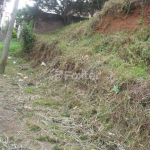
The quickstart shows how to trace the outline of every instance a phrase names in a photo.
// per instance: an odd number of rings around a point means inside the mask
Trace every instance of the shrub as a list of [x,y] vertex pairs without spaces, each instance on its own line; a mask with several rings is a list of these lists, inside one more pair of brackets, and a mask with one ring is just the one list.
[[12,38],[17,38],[17,30],[15,29],[13,29],[12,36]]
[[24,52],[29,53],[31,51],[31,47],[32,48],[35,41],[35,36],[31,28],[25,23],[23,25],[22,34],[23,44],[24,50],[23,48]]
[[34,24],[34,19],[32,19],[31,21],[30,19],[29,26],[31,28],[33,28]]

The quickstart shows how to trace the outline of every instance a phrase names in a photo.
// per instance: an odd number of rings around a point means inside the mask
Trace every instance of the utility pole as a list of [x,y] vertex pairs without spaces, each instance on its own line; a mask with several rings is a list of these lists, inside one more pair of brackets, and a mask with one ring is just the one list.
[[8,52],[11,40],[12,34],[12,33],[14,26],[15,21],[18,8],[19,2],[19,0],[15,0],[14,6],[13,8],[13,12],[12,12],[10,21],[7,33],[4,43],[4,46],[2,54],[2,58],[0,62],[0,74],[3,74],[5,71],[6,64],[8,55]]

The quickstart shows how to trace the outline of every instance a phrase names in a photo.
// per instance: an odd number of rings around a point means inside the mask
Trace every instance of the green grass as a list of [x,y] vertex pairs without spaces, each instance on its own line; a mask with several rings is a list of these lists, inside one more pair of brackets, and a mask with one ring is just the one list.
[[[39,125],[28,123],[27,125],[32,133],[37,132],[36,140],[43,142],[49,142],[56,145],[52,148],[55,150],[64,149],[68,150],[72,149],[77,150],[83,149],[90,150],[100,148],[105,150],[112,149],[143,149],[147,150],[148,146],[149,132],[147,120],[149,116],[148,112],[149,106],[149,92],[150,76],[148,72],[149,68],[149,59],[150,53],[149,46],[150,38],[144,40],[148,32],[149,28],[143,28],[136,32],[129,34],[125,32],[119,32],[112,35],[108,35],[93,33],[92,25],[96,22],[92,20],[69,25],[60,30],[43,35],[37,35],[37,42],[33,50],[34,52],[33,58],[31,63],[40,65],[39,61],[44,61],[47,65],[47,67],[37,67],[32,81],[37,81],[40,79],[38,88],[32,87],[26,87],[23,91],[27,94],[38,94],[43,98],[35,99],[31,102],[34,108],[40,108],[42,114],[47,119],[46,124],[49,119],[51,123],[46,125]],[[53,69],[75,73],[79,72],[82,70],[88,74],[93,73],[98,76],[98,80],[85,79],[87,78],[77,80],[70,78],[66,80],[53,80],[49,78],[49,72]],[[43,127],[48,131],[46,135],[39,135],[39,130],[41,134]],[[33,117],[37,114],[32,112],[25,115],[28,117]],[[54,57],[46,61],[45,57],[54,54]],[[59,67],[54,67],[58,60],[60,64]],[[54,134],[51,136],[48,134],[50,133]],[[57,141],[61,138],[60,143]]]
[[36,140],[44,142],[57,143],[58,141],[59,140],[54,137],[46,136],[39,135],[36,139]]
[[[16,40],[17,39],[12,39],[10,44],[9,51],[11,53],[18,52],[16,51],[21,51],[22,49],[22,43],[21,42]],[[2,51],[4,46],[4,42],[0,42],[0,53]]]
[[[87,74],[91,72],[97,75],[99,78],[95,82],[89,79],[75,80],[70,78],[64,81],[62,80],[57,81],[51,80],[47,77],[44,77],[42,81],[48,90],[47,93],[53,97],[58,97],[59,99],[60,107],[56,107],[58,111],[60,111],[62,117],[69,118],[76,118],[73,123],[76,125],[71,130],[69,135],[64,138],[68,141],[68,145],[62,147],[67,150],[72,149],[82,149],[82,144],[88,144],[83,149],[96,149],[98,146],[105,150],[110,149],[116,149],[116,145],[112,143],[123,143],[124,149],[140,149],[140,143],[147,145],[148,141],[143,141],[144,137],[140,132],[132,135],[138,127],[142,128],[142,124],[146,125],[146,119],[148,114],[145,114],[144,108],[145,106],[141,104],[145,95],[146,97],[145,91],[149,84],[150,76],[148,72],[149,66],[148,62],[150,54],[149,45],[150,38],[144,41],[145,36],[148,31],[148,28],[143,28],[135,33],[129,34],[122,32],[112,35],[92,34],[89,22],[86,21],[75,24],[73,24],[56,32],[53,32],[48,35],[38,35],[38,41],[35,49],[37,53],[43,43],[47,45],[56,41],[58,42],[55,48],[60,53],[49,63],[54,65],[56,60],[60,60],[60,66],[55,69],[64,70],[68,67],[67,71],[71,71],[73,73],[77,72],[81,67]],[[57,102],[49,101],[46,98],[32,102],[34,106],[57,106]],[[148,137],[148,130],[144,129],[145,136]],[[76,139],[79,143],[77,147],[71,143],[76,143]],[[128,125],[128,119],[131,120],[131,126]],[[111,133],[119,136],[110,136]],[[82,123],[82,129],[78,128]],[[69,68],[74,64],[72,70]],[[146,108],[148,108],[149,104],[146,104]],[[104,136],[108,135],[109,139]],[[74,138],[72,137],[72,133],[74,134]],[[53,49],[49,50],[53,52]],[[38,72],[41,72],[40,68]],[[143,97],[141,93],[144,93]]]
[[9,136],[9,140],[12,141],[16,140],[15,139],[14,136]]
[[[23,91],[25,95],[30,94],[31,98],[29,104],[33,106],[33,110],[26,113],[23,117],[39,121],[33,123],[27,122],[28,131],[32,134],[34,134],[34,138],[42,144],[42,142],[48,142],[53,145],[53,150],[82,150],[80,149],[91,150],[98,149],[105,150],[122,149],[149,150],[149,133],[150,131],[148,127],[149,111],[149,99],[150,77],[149,70],[150,66],[149,62],[150,50],[150,38],[146,38],[149,28],[144,27],[140,30],[129,34],[125,32],[121,32],[111,35],[99,34],[93,32],[93,26],[97,20],[99,22],[99,16],[86,21],[70,25],[54,32],[51,32],[45,35],[37,35],[37,41],[33,50],[33,55],[31,54],[30,56],[32,60],[31,65],[38,64],[40,65],[35,69],[22,72],[28,75],[28,81],[34,81],[38,83],[38,87],[25,87]],[[50,73],[53,69],[75,73],[83,71],[88,74],[93,73],[98,76],[97,80],[92,80],[88,78],[85,78],[78,80],[71,78],[64,80],[64,78],[57,80],[50,79],[51,75]],[[10,74],[16,76],[16,70],[13,70],[13,60],[9,60]],[[46,67],[40,66],[42,60],[48,65]],[[42,98],[31,99],[37,94]],[[57,68],[55,65],[58,60],[60,65]],[[53,55],[54,57],[50,59],[45,57]],[[18,65],[23,64],[21,61],[17,61]]]
[[29,127],[30,131],[35,132],[41,131],[41,129],[39,125],[35,124],[33,124],[28,122],[25,124]]
[[[58,41],[57,50],[62,52],[64,54],[59,57],[61,64],[60,68],[62,69],[68,58],[72,58],[78,69],[77,64],[84,63],[85,70],[88,71],[93,70],[95,74],[99,74],[101,77],[102,72],[100,68],[104,68],[102,67],[105,66],[105,71],[109,76],[109,72],[113,72],[115,79],[117,83],[113,84],[118,84],[122,82],[126,82],[140,78],[145,78],[149,77],[147,64],[149,59],[150,53],[148,44],[150,40],[143,41],[145,35],[141,33],[145,32],[145,29],[142,30],[135,34],[130,37],[130,44],[128,41],[129,35],[125,33],[119,33],[116,35],[111,35],[109,36],[97,34],[91,34],[91,31],[87,29],[88,25],[88,21],[80,23],[74,25],[70,25],[70,26],[61,30],[56,33],[52,33],[50,36],[46,35],[41,36],[43,43],[56,40]],[[87,55],[89,60],[85,60]],[[80,35],[84,32],[85,35]],[[92,67],[88,70],[89,66]]]
[[24,90],[25,93],[31,94],[38,93],[38,90],[40,90],[34,87],[26,87]]
[[40,99],[38,100],[33,102],[33,106],[60,106],[61,104],[59,101],[46,99]]
[[53,150],[65,150],[57,145],[54,145]]

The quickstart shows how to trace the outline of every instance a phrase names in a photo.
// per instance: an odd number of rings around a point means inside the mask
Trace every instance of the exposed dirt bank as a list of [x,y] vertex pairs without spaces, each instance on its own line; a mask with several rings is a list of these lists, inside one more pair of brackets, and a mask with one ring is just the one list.
[[136,31],[140,29],[142,27],[150,24],[150,5],[147,5],[143,10],[141,6],[137,6],[136,9],[129,13],[130,14],[126,13],[116,12],[116,13],[103,16],[98,24],[96,25],[95,30],[96,31],[102,34],[107,33],[105,34],[110,34],[115,33],[119,31],[125,31],[129,32],[132,31]]

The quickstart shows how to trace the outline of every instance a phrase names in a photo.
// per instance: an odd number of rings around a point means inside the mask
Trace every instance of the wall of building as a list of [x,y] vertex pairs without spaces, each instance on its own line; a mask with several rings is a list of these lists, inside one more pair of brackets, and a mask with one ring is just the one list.
[[10,0],[9,0],[1,0],[0,3],[0,42],[3,42],[6,36],[6,33],[2,33],[2,28],[6,25],[10,18],[10,13],[6,11],[6,7],[9,1],[10,3]]
[[64,26],[63,19],[60,15],[48,13],[41,12],[36,16],[34,24],[34,32],[37,33],[46,33],[48,31],[52,31],[62,28]]
[[[43,12],[39,12],[37,16],[35,17],[34,28],[34,32],[37,33],[41,33],[39,34],[45,33],[49,31],[53,31],[61,28],[64,26],[64,21],[62,17],[63,16],[61,16],[57,14],[47,13]],[[74,17],[71,17],[69,21],[70,23],[74,22],[78,22],[89,18],[85,18],[73,16]]]

